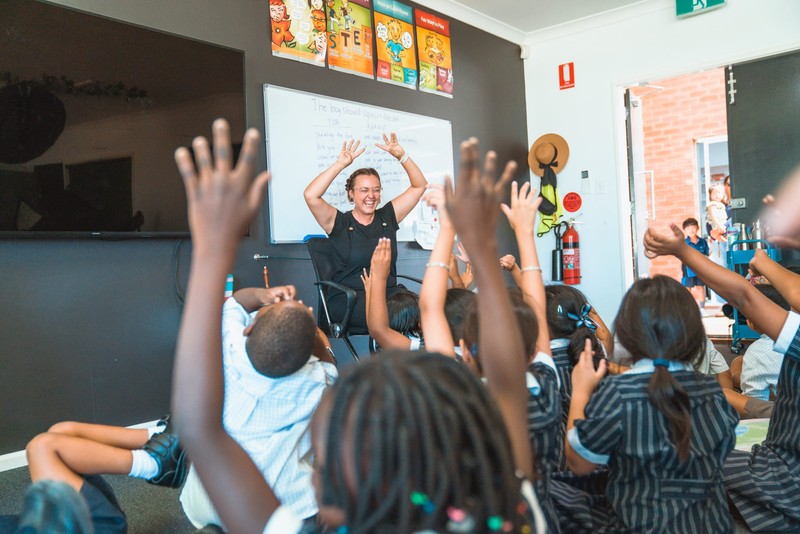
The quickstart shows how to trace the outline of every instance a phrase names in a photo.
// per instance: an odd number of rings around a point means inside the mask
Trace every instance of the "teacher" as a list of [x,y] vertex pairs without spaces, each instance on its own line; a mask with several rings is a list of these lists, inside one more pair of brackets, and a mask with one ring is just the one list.
[[[383,135],[384,144],[375,144],[377,148],[386,151],[399,161],[409,178],[410,186],[402,193],[381,207],[381,185],[379,173],[373,168],[356,169],[347,179],[345,187],[349,202],[353,205],[353,209],[344,213],[335,208],[322,198],[335,178],[365,151],[364,147],[359,148],[360,141],[354,139],[344,143],[336,161],[312,181],[304,191],[304,198],[315,219],[334,243],[336,273],[331,280],[356,290],[358,296],[350,323],[351,327],[366,329],[365,293],[361,277],[362,271],[370,265],[372,255],[381,236],[391,239],[392,260],[387,285],[387,299],[404,287],[397,285],[396,274],[397,247],[396,234],[399,224],[414,208],[424,193],[427,182],[420,169],[398,142],[396,134]],[[332,318],[340,321],[346,311],[346,296],[342,293],[332,295],[328,300],[328,308]]]

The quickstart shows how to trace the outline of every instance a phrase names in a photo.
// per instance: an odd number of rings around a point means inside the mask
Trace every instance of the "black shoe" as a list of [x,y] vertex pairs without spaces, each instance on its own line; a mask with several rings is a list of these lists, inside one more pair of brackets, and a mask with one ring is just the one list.
[[158,466],[158,473],[147,481],[151,484],[174,488],[180,487],[185,481],[188,474],[188,462],[185,452],[179,442],[177,435],[172,432],[171,425],[168,419],[165,431],[153,435],[142,448],[155,460]]

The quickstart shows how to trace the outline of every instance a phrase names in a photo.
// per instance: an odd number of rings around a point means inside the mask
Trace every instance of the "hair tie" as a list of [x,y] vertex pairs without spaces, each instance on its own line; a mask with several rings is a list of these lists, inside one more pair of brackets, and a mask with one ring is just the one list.
[[591,305],[587,303],[583,305],[579,315],[567,312],[566,317],[575,321],[575,328],[585,327],[589,329],[594,333],[597,329],[597,324],[589,316],[589,314],[592,309]]
[[663,367],[667,369],[668,369],[671,361],[663,358],[656,358],[653,362],[654,367]]
[[429,497],[424,493],[416,491],[410,493],[410,499],[413,504],[420,507],[424,513],[429,514],[433,512],[435,508],[434,503],[430,501]]

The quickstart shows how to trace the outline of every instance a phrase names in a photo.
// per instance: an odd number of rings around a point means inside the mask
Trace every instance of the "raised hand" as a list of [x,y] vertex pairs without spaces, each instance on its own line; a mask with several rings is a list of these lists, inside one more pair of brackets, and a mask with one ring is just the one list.
[[470,264],[470,260],[468,255],[461,242],[457,242],[457,246],[458,254],[456,254],[456,257],[461,261],[466,264]]
[[391,241],[387,238],[380,238],[372,257],[369,276],[371,280],[383,281],[384,285],[389,273],[391,261]]
[[203,137],[194,138],[193,144],[197,165],[196,169],[188,150],[182,146],[175,153],[175,160],[184,182],[187,196],[189,226],[191,230],[193,247],[196,253],[203,254],[228,252],[233,257],[243,230],[261,207],[269,175],[266,171],[261,173],[252,181],[260,137],[258,130],[250,129],[245,133],[242,151],[236,166],[232,169],[232,153],[228,123],[223,119],[217,119],[212,126],[214,150],[213,159],[207,140]]
[[360,277],[364,287],[367,301],[368,302],[370,295],[370,276],[366,268],[363,268]]
[[499,258],[499,263],[501,268],[506,271],[512,271],[516,265],[516,261],[515,257],[511,254],[507,254]]
[[573,369],[572,374],[572,385],[573,395],[579,393],[587,396],[592,393],[606,373],[606,359],[601,359],[596,370],[595,369],[593,359],[594,353],[591,342],[588,338],[585,342],[585,347],[581,354],[577,363]]
[[674,223],[670,225],[671,233],[659,234],[648,228],[644,236],[645,255],[651,259],[660,256],[678,254],[683,246],[685,246],[685,236],[682,230]]
[[424,202],[430,207],[436,210],[441,224],[450,224],[449,218],[445,204],[445,193],[443,184],[427,184],[426,191],[421,200]]
[[352,164],[354,160],[358,157],[365,151],[364,147],[359,148],[360,140],[351,140],[343,143],[342,148],[337,160],[337,163],[346,167]]
[[405,155],[405,151],[402,146],[398,143],[397,136],[393,131],[389,135],[383,134],[384,144],[376,143],[376,147],[385,151],[392,155],[395,158],[399,160]]
[[483,173],[479,169],[478,139],[472,138],[461,143],[460,153],[461,157],[457,190],[453,193],[446,187],[446,206],[452,222],[467,251],[473,256],[488,243],[495,244],[495,233],[501,195],[505,185],[511,178],[518,166],[512,161],[508,162],[499,180],[495,180],[497,165],[497,154],[493,151],[488,152],[485,158]]
[[800,248],[800,205],[800,170],[796,170],[794,174],[784,181],[775,195],[766,195],[763,200],[765,207],[761,214],[762,221],[769,230],[768,241],[780,246],[790,248]]
[[537,191],[531,188],[530,182],[525,182],[519,190],[517,182],[513,181],[511,187],[511,206],[504,204],[500,206],[507,219],[512,229],[527,235],[533,233],[534,225],[537,211],[542,200]]

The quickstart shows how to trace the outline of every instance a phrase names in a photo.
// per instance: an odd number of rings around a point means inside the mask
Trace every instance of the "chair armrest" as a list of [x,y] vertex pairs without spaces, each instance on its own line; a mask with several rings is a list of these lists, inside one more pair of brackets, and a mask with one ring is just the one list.
[[402,278],[416,283],[420,285],[422,284],[422,279],[406,275],[401,274],[397,274],[395,278]]
[[[348,335],[350,321],[357,299],[357,294],[355,290],[338,283],[330,281],[320,281],[314,283],[318,288],[321,286],[329,287],[345,294],[346,298],[346,313],[339,324],[338,332],[332,327],[333,323],[329,321],[329,331],[332,337],[337,338]],[[327,298],[323,297],[326,308],[327,306]]]

